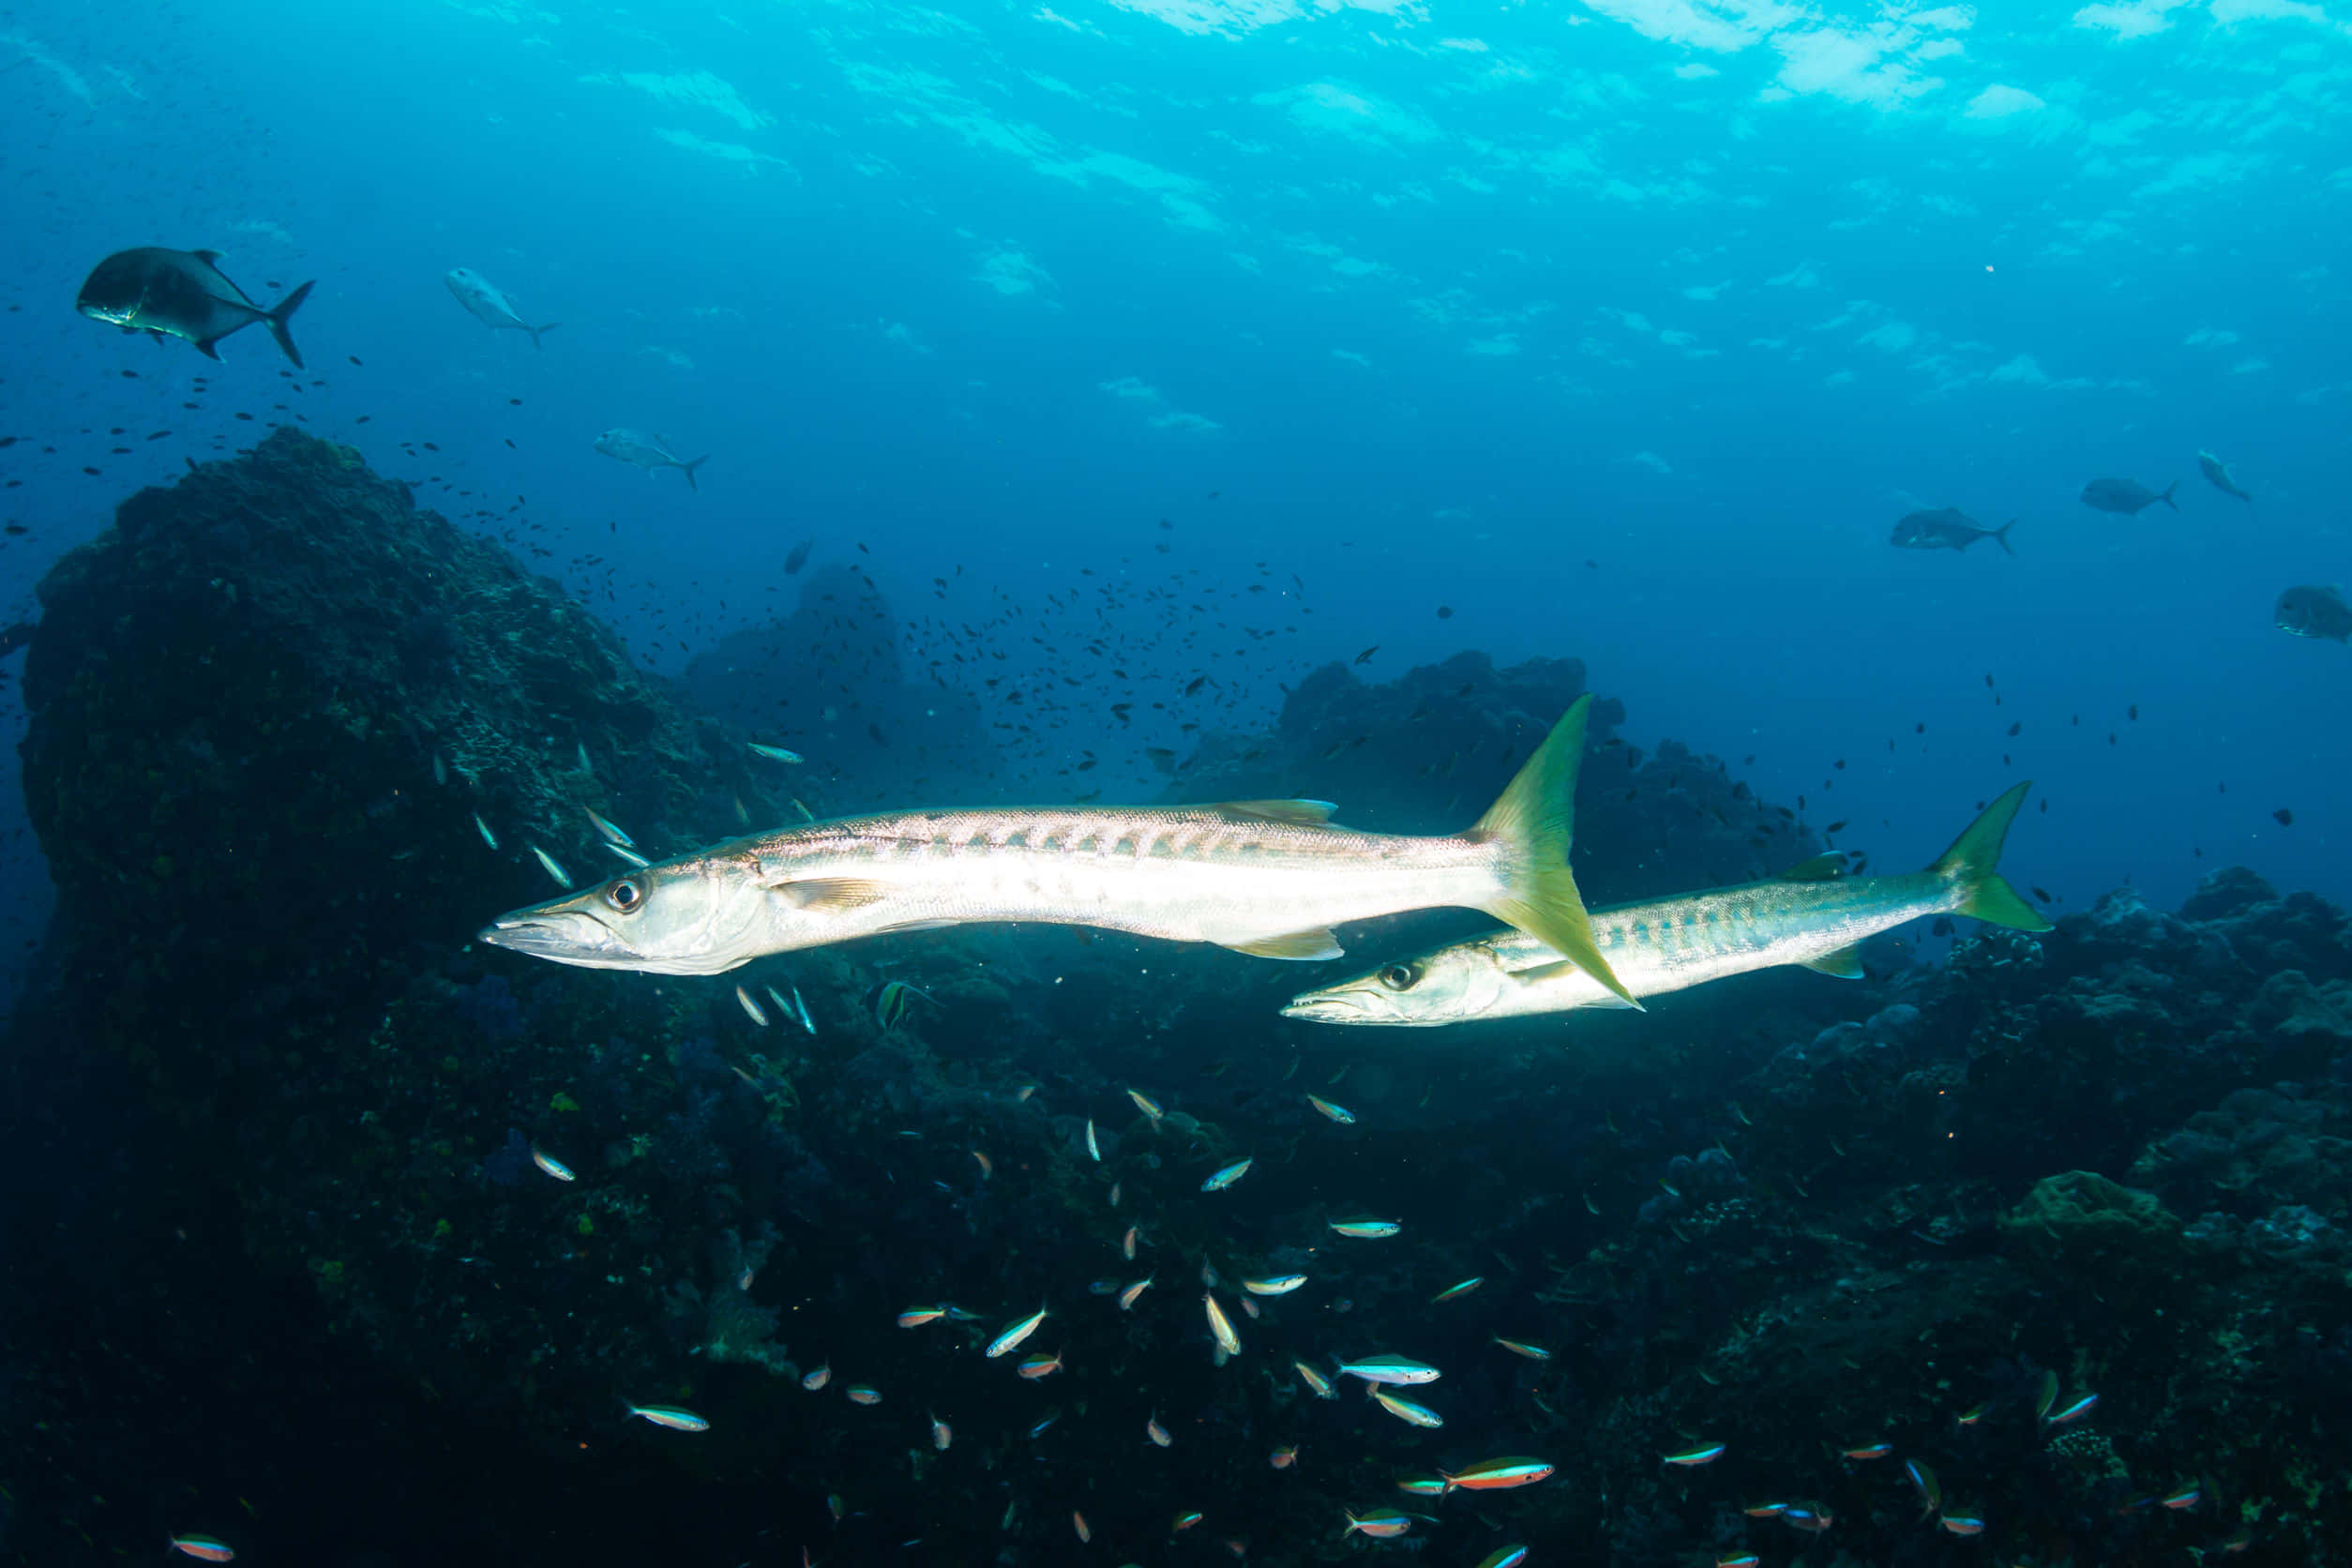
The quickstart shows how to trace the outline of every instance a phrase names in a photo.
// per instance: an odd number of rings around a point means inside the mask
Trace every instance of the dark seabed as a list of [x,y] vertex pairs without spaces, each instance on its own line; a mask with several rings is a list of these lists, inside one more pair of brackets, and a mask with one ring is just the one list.
[[[891,790],[881,762],[774,764],[697,701],[742,709],[755,656],[671,683],[640,674],[594,616],[333,445],[284,431],[122,506],[113,528],[49,574],[27,671],[26,802],[58,884],[57,912],[7,1048],[8,1544],[26,1562],[135,1558],[196,1530],[256,1562],[978,1560],[1318,1560],[1418,1548],[1464,1563],[1520,1543],[1545,1560],[1677,1564],[1755,1549],[1771,1561],[2159,1561],[2243,1549],[2251,1561],[2327,1561],[2344,1535],[2351,1136],[2352,929],[2334,905],[2222,869],[2173,914],[2120,890],[2039,936],[1978,927],[1874,938],[1859,981],[1772,970],[1616,1011],[1402,1033],[1325,1028],[1275,1016],[1293,991],[1341,972],[1076,928],[979,927],[781,955],[712,979],[561,969],[452,937],[548,890],[532,851],[610,876],[587,807],[660,856],[761,822],[871,807]],[[1170,764],[1169,799],[1338,796],[1350,822],[1405,833],[1459,825],[1586,683],[1574,660],[1497,667],[1472,652],[1375,684],[1336,664],[1300,682],[1270,731],[1212,733]],[[1623,745],[1610,699],[1594,706],[1575,857],[1581,883],[1631,898],[1764,876],[1824,847],[1809,816],[1756,797],[1714,756]],[[1395,1419],[1334,1367],[1375,1351],[1413,1356],[1443,1376],[1397,1391],[1442,1417],[1435,1429]],[[840,572],[811,576],[773,641],[789,650],[834,599],[887,646],[892,607]],[[1513,1455],[1555,1467],[1531,1486],[1414,1499],[1397,1484]],[[1484,927],[1447,913],[1375,921],[1348,934],[1367,962]],[[980,1347],[1043,1303],[1034,1379]],[[1412,1514],[1402,1541],[1342,1539],[1347,1512]],[[1209,1279],[1243,1349],[1217,1368],[1200,1300]],[[926,700],[870,672],[860,700],[885,714]],[[932,746],[984,752],[970,718],[936,718]],[[628,1404],[690,1409],[706,1432],[628,1419]],[[1329,1223],[1365,1214],[1402,1224],[1388,1239],[1344,1238]],[[1305,1286],[1260,1298],[1236,1282],[1293,1272]],[[1340,1385],[1316,1398],[1294,1362]]]

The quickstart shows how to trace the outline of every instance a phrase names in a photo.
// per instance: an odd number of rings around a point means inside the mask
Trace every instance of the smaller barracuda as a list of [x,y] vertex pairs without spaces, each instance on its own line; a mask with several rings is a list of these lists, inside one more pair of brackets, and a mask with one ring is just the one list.
[[[1601,953],[1636,998],[1660,995],[1755,970],[1797,964],[1846,978],[1862,976],[1856,943],[1915,918],[1950,912],[2028,932],[2052,928],[1996,871],[2003,841],[2031,783],[2010,789],[1988,807],[1946,852],[1922,872],[1885,876],[1838,877],[1839,855],[1818,856],[1777,879],[1666,899],[1603,908],[1591,915]],[[1504,931],[1435,951],[1296,996],[1284,1016],[1334,1024],[1420,1027],[1626,1004],[1585,972],[1518,931]]]
[[1585,963],[1603,986],[1633,1004],[1600,954],[1569,866],[1575,781],[1584,750],[1590,697],[1577,700],[1477,823],[1456,836],[1406,837],[1335,827],[1329,802],[1260,799],[1207,806],[914,811],[823,822],[711,846],[502,916],[480,933],[482,942],[574,966],[672,974],[718,974],[758,957],[888,932],[988,922],[1025,922],[1097,927],[1173,941],[1208,942],[1259,957],[1309,962],[1342,956],[1334,926],[1443,905],[1479,909],[1540,939],[1562,961]]

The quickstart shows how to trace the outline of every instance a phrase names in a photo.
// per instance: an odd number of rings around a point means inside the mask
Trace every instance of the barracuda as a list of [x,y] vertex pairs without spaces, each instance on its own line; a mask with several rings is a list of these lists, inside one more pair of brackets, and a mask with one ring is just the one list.
[[[1868,937],[1916,918],[1950,912],[2028,932],[2051,928],[1995,870],[2005,837],[2030,784],[2022,782],[1991,804],[1943,856],[1921,873],[1839,878],[1839,855],[1823,856],[1774,880],[1591,912],[1600,952],[1634,998],[1655,996],[1763,968],[1798,964],[1847,978],[1862,974],[1854,946]],[[1341,1025],[1423,1027],[1627,1003],[1541,942],[1515,929],[1449,946],[1297,996],[1283,1011],[1289,1017]]]
[[1329,803],[1297,800],[1247,801],[1203,807],[947,810],[846,819],[735,840],[626,873],[598,887],[507,913],[479,934],[484,942],[576,966],[678,974],[717,974],[759,957],[886,932],[980,922],[1031,922],[1103,927],[1146,936],[1214,943],[1262,957],[1310,961],[1341,956],[1334,925],[1439,905],[1477,908],[1541,938],[1554,961],[1585,964],[1604,989],[1633,1003],[1599,953],[1568,865],[1575,779],[1583,752],[1589,696],[1573,705],[1489,810],[1465,834],[1410,837],[1334,827]]

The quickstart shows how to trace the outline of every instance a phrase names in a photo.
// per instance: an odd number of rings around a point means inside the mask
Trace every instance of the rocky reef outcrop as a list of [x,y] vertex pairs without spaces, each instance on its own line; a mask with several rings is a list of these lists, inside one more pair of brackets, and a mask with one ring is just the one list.
[[768,624],[731,632],[691,659],[679,680],[680,690],[698,707],[757,739],[801,751],[810,759],[807,774],[837,813],[903,807],[911,802],[985,799],[1003,771],[1003,759],[984,726],[979,703],[971,693],[935,676],[911,682],[901,653],[901,623],[887,599],[865,574],[849,566],[827,564],[802,578],[795,606]]

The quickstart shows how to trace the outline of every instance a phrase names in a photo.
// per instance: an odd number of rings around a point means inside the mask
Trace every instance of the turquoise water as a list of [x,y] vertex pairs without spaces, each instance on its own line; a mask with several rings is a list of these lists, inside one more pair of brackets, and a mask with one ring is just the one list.
[[[1837,787],[1837,812],[1922,843],[2015,776],[2042,781],[2052,813],[2024,828],[2054,890],[2079,899],[2128,877],[2173,898],[2218,857],[2339,894],[2352,882],[2331,801],[2347,765],[2344,649],[2279,635],[2268,611],[2283,587],[2345,575],[2338,491],[2344,411],[2344,30],[2316,5],[1807,10],[1773,5],[896,7],[17,7],[0,32],[10,231],[22,238],[0,326],[11,516],[31,528],[0,560],[10,599],[132,487],[296,412],[453,511],[525,495],[545,567],[584,586],[659,667],[768,609],[781,550],[808,535],[901,601],[975,626],[1003,594],[1048,627],[1012,656],[1084,673],[1086,629],[1045,602],[1080,588],[1274,585],[1230,617],[1272,635],[1212,642],[1235,714],[1260,717],[1304,668],[1379,643],[1371,676],[1462,647],[1583,656],[1642,738],[1671,734],[1726,757],[1774,796]],[[72,289],[98,255],[143,243],[206,249],[255,296],[319,278],[295,330],[312,367],[297,402],[259,332],[231,339],[218,369],[74,317]],[[1948,504],[2013,534],[2017,556],[1891,550],[1895,517]],[[613,426],[660,431],[705,466],[698,492],[598,457],[594,437]],[[441,282],[470,266],[556,330],[541,349],[467,316]],[[2074,499],[2103,475],[2180,486],[2181,509],[2115,518]],[[1134,604],[1107,612],[1155,649],[1154,676],[1199,664]],[[2229,461],[2252,505],[2198,478],[2200,448]],[[1039,781],[1076,751],[1034,754]]]

